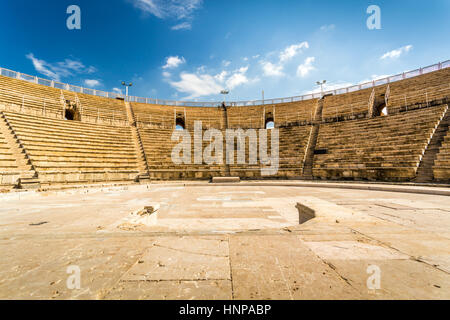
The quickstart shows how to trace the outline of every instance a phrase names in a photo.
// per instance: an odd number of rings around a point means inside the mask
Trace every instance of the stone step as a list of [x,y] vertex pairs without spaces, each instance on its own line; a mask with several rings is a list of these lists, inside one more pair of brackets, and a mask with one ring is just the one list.
[[28,177],[30,178],[25,177],[21,177],[18,182],[18,183],[17,187],[20,189],[27,189],[25,190],[34,189],[40,189],[41,186],[40,181],[38,178]]
[[213,177],[212,179],[212,183],[238,183],[240,182],[240,178],[238,177]]

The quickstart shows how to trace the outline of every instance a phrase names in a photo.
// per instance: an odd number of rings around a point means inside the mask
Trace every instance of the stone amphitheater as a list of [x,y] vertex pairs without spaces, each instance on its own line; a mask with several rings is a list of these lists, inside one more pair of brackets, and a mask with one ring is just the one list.
[[[3,69],[0,73],[0,250],[0,299],[408,299],[450,299],[450,133],[449,129],[450,65],[448,61],[382,82],[312,96],[308,99],[285,99],[243,104],[232,102],[210,106],[175,103],[167,104],[118,96],[106,97],[68,85],[63,85]],[[261,175],[263,163],[238,162],[174,164],[171,155],[176,143],[171,137],[177,126],[185,132],[193,133],[196,121],[202,121],[203,130],[253,129],[279,132],[279,167],[276,175]],[[79,270],[79,285],[71,286],[72,270]],[[245,148],[245,158],[250,159],[249,148]]]

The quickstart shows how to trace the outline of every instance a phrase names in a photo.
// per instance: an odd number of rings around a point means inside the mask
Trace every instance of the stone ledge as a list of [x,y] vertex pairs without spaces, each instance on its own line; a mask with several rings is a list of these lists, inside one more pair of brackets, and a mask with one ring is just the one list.
[[238,177],[213,177],[212,179],[212,183],[238,183],[240,182],[240,178]]

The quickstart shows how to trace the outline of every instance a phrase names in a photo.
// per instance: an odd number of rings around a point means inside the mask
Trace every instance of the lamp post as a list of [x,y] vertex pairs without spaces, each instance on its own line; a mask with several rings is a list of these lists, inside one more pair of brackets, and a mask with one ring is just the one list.
[[126,83],[125,81],[122,81],[122,85],[126,87],[126,97],[128,101],[128,93],[129,87],[130,87],[134,84],[130,83]]
[[323,96],[323,86],[326,82],[326,80],[321,80],[323,81],[317,81],[316,84],[319,85],[320,85],[321,91],[321,99]]
[[224,95],[224,103],[226,106],[226,95],[230,94],[229,93],[229,90],[223,90],[219,93],[223,95]]

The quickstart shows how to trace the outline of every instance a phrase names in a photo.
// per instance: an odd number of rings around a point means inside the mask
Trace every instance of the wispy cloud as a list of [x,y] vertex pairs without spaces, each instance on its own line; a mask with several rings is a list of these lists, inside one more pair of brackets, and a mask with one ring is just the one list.
[[[323,85],[323,90],[326,91],[331,91],[343,88],[349,87],[355,84],[351,83],[352,82],[339,81],[337,81],[339,82],[330,82]],[[305,91],[304,94],[312,94],[319,93],[322,91],[321,90],[320,86],[319,86],[312,90]]]
[[334,30],[337,27],[333,24],[329,24],[331,25],[324,25],[320,27],[321,32],[322,31],[326,31],[325,32]]
[[183,22],[181,23],[176,25],[172,27],[171,26],[171,30],[191,30],[192,28],[192,24],[189,22]]
[[381,56],[380,59],[384,60],[385,59],[395,59],[399,58],[402,54],[409,52],[413,47],[412,45],[407,45],[402,47],[388,52]]
[[131,0],[135,6],[144,12],[155,16],[161,19],[184,20],[184,22],[175,25],[170,29],[175,30],[188,30],[192,28],[191,22],[193,18],[193,13],[202,6],[203,0]]
[[113,88],[113,92],[114,92],[120,95],[123,95],[123,90],[119,88]]
[[91,87],[91,88],[100,86],[101,85],[101,81],[93,79],[87,79],[83,81],[85,82],[84,83],[87,87]]
[[161,68],[166,69],[174,69],[176,68],[182,64],[184,64],[186,61],[184,57],[175,56],[171,56],[166,58],[166,64]]
[[358,84],[361,84],[369,82],[378,80],[383,79],[384,79],[391,76],[391,74],[387,74],[389,75],[372,75],[370,79],[365,79],[359,82]]
[[[356,85],[367,83],[372,81],[386,78],[390,76],[391,75],[373,75],[369,78],[371,79],[366,79],[356,82],[356,83],[344,81],[328,82],[327,83],[323,85],[323,90],[326,91],[331,91],[349,87]],[[321,91],[320,86],[317,86],[315,89],[306,91],[303,93],[305,94],[320,93]]]
[[30,53],[25,56],[30,60],[31,60],[36,71],[44,75],[53,80],[57,81],[61,81],[61,79],[72,76],[76,74],[90,74],[96,72],[96,68],[92,66],[86,67],[82,62],[75,60],[70,59],[66,59],[62,62],[50,63],[44,60],[36,58],[33,53]]

